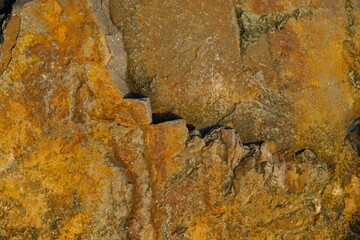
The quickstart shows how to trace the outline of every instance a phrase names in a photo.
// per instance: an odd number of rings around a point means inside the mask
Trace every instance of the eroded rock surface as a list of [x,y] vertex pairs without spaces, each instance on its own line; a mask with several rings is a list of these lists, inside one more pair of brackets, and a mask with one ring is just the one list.
[[[296,153],[290,149],[279,150],[278,144],[273,141],[244,144],[234,129],[223,126],[210,129],[207,133],[196,129],[189,131],[186,120],[181,119],[153,124],[149,98],[130,98],[125,84],[126,55],[122,46],[120,30],[113,27],[107,17],[108,1],[33,0],[16,3],[5,31],[2,48],[7,53],[1,55],[0,104],[0,239],[261,239],[359,239],[360,176],[358,156],[349,143],[342,143],[340,158],[332,159],[322,158],[316,151],[304,150]],[[238,21],[232,5],[210,0],[220,12],[212,12],[207,2],[183,4],[185,8],[203,7],[205,15],[218,15],[219,25],[229,17],[234,25],[233,32],[237,32]],[[207,50],[212,54],[211,42],[195,50],[193,66]],[[359,106],[350,83],[346,81],[345,101],[353,99],[353,107]],[[263,73],[258,73],[246,89],[261,87],[265,78]],[[260,43],[263,35],[247,46],[247,57],[253,47]],[[157,1],[147,2],[139,2],[138,9],[153,3],[160,8]],[[225,31],[223,40],[232,39],[239,51],[240,41],[227,36]],[[278,99],[274,90],[262,89]],[[133,57],[130,51],[130,68],[135,66]],[[175,55],[164,56],[176,63]],[[284,25],[293,20],[285,15]],[[346,107],[350,118],[355,111]],[[233,15],[222,15],[220,11],[227,11]],[[284,102],[284,114],[290,114]],[[131,11],[132,3],[128,2],[127,11]],[[209,97],[219,96],[210,91]],[[291,7],[282,11],[294,12]],[[195,27],[184,22],[184,27]],[[230,86],[219,84],[219,89]],[[196,104],[191,109],[200,111]],[[235,56],[240,60],[240,54],[236,52]],[[331,139],[320,145],[335,141]],[[201,86],[203,82],[192,82]],[[173,41],[170,31],[169,42]],[[174,14],[181,14],[174,8]],[[165,6],[174,2],[164,2]],[[224,50],[231,45],[224,45]]]
[[341,159],[342,141],[348,124],[360,114],[360,99],[358,75],[359,51],[359,2],[354,0],[298,1],[242,0],[212,0],[208,1],[178,0],[169,1],[111,0],[110,4],[113,22],[123,29],[125,46],[129,56],[128,82],[131,90],[150,97],[153,109],[155,113],[171,112],[178,115],[199,128],[222,124],[235,128],[244,141],[271,140],[275,141],[279,148],[291,147],[295,149],[312,148],[321,156],[330,161],[335,158]]

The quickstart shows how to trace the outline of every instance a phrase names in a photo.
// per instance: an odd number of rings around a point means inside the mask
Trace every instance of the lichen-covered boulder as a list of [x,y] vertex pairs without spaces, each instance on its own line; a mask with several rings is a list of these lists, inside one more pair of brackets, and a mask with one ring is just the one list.
[[[360,174],[358,157],[347,137],[340,130],[359,112],[356,85],[356,62],[337,58],[344,40],[341,36],[330,35],[329,44],[321,42],[327,31],[340,32],[314,21],[331,22],[333,18],[342,18],[343,11],[330,16],[329,10],[342,9],[333,1],[306,7],[297,1],[276,3],[265,1],[237,4],[221,1],[131,1],[117,2],[90,0],[20,0],[13,3],[11,14],[4,24],[0,63],[0,239],[265,239],[359,239]],[[120,29],[113,25],[108,10],[120,12],[111,16],[114,22],[124,21],[126,53]],[[129,87],[146,86],[139,93],[149,93],[151,99],[131,93],[124,79],[131,83]],[[218,126],[200,130],[196,127],[220,121],[236,127]],[[255,137],[272,136],[272,141],[247,142]],[[356,19],[354,4],[345,12]],[[344,71],[352,72],[351,79],[345,79]],[[322,28],[316,38],[311,29]],[[178,105],[181,99],[189,97],[189,102]],[[313,147],[313,151],[308,149],[297,150],[304,145]],[[355,22],[347,28],[356,33]],[[127,64],[134,75],[126,75]],[[163,122],[165,115],[175,119]],[[350,44],[356,44],[354,32]]]

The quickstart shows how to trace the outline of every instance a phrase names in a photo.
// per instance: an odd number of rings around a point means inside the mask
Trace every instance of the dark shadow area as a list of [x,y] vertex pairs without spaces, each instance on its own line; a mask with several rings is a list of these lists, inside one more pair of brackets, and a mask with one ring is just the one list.
[[303,152],[307,150],[306,148],[300,150],[296,152],[295,151],[295,155],[299,155],[303,153]]
[[357,216],[357,219],[353,222],[350,224],[350,230],[354,233],[358,234],[360,238],[360,216]]
[[260,141],[255,141],[243,143],[243,146],[247,146],[254,145],[260,146],[266,141],[258,140]]
[[202,137],[204,137],[212,131],[220,128],[228,129],[232,129],[231,128],[223,125],[215,125],[207,127],[206,127],[199,130],[200,132]]
[[4,40],[3,35],[4,30],[6,26],[6,21],[10,16],[12,8],[12,5],[17,1],[15,0],[0,0],[0,27],[1,25],[0,32],[0,44],[2,44]]
[[196,127],[195,126],[191,124],[187,124],[186,126],[190,132],[191,131],[192,131],[196,129]]
[[166,112],[164,113],[154,113],[152,116],[153,120],[153,124],[156,124],[168,121],[179,120],[177,119],[182,119],[181,117],[177,115],[170,112]]
[[360,238],[360,217],[359,215],[356,215],[352,216],[352,221],[351,221],[349,226],[351,233],[344,239],[349,240],[359,240]]
[[11,12],[12,6],[15,2],[17,0],[0,0],[0,14],[9,13]]
[[147,98],[146,96],[136,93],[132,92],[129,93],[124,96],[124,99],[140,99]]

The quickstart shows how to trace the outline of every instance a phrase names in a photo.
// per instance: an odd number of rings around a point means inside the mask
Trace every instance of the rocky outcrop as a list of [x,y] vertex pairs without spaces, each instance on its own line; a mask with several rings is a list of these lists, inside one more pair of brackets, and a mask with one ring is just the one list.
[[[358,96],[349,81],[338,83],[339,97],[331,107],[337,108],[340,102],[354,101],[351,107],[344,105],[327,130],[320,127],[311,135],[305,134],[309,129],[300,129],[321,115],[318,108],[313,109],[314,116],[304,122],[306,110],[294,121],[293,106],[279,96],[275,84],[272,89],[264,84],[266,77],[265,70],[260,70],[238,91],[245,92],[255,88],[254,96],[244,95],[241,101],[254,103],[255,123],[261,123],[256,106],[264,102],[280,106],[266,125],[242,125],[238,135],[234,129],[227,126],[218,126],[200,130],[190,125],[199,120],[213,124],[212,112],[204,116],[202,105],[196,102],[188,109],[187,103],[171,112],[186,111],[193,112],[195,117],[187,121],[172,114],[153,115],[148,98],[130,94],[126,84],[127,55],[122,46],[122,34],[108,19],[109,1],[32,0],[15,3],[5,31],[1,57],[0,98],[0,239],[265,239],[357,239],[359,235],[360,174],[358,157],[349,140],[337,142],[340,133],[335,133],[348,119],[358,113]],[[190,11],[200,6],[205,20],[194,25],[179,21],[188,17],[170,6],[176,2],[158,2],[123,2],[128,5],[117,5],[109,9],[119,11],[124,15],[113,15],[113,21],[125,21],[124,37],[129,56],[129,71],[142,71],[152,64],[176,64],[188,58],[193,68],[204,72],[204,78],[191,83],[200,86],[196,91],[207,91],[207,99],[221,98],[218,91],[229,92],[232,84],[217,82],[224,77],[217,74],[217,67],[207,68],[206,54],[217,54],[216,48],[209,47],[226,40],[218,61],[224,66],[228,63],[229,68],[239,60],[249,65],[253,48],[264,43],[263,34],[270,38],[284,30],[291,21],[306,21],[307,16],[302,17],[289,10],[295,16],[280,15],[285,28],[277,33],[271,26],[279,26],[269,20],[265,25],[269,28],[248,45],[245,53],[240,57],[240,41],[232,35],[238,33],[239,17],[230,3],[211,1],[207,3],[193,2],[183,6]],[[186,60],[167,75],[172,81],[164,81],[166,66],[160,71],[155,67],[158,77],[149,81],[144,74],[141,83],[128,76],[131,89],[135,86],[155,86],[157,93],[169,94],[168,87],[173,84],[177,97],[171,97],[175,106],[184,95],[189,94],[200,99],[205,96],[187,90],[186,84],[174,81],[188,66]],[[169,52],[144,50],[149,42],[136,42],[128,32],[141,31],[139,12],[149,17],[145,22],[149,27],[163,28],[171,19],[182,24],[183,30],[167,28],[158,32],[148,31],[157,41],[150,42],[155,49],[165,43],[177,42],[174,52]],[[213,38],[193,49],[183,37],[194,27],[206,26],[209,15],[218,17],[219,28],[226,20],[234,24],[220,29],[208,28],[208,32],[195,33],[199,39],[216,33],[221,39]],[[278,139],[291,139],[287,142],[263,141],[248,143],[252,131],[269,130],[272,119],[286,122],[289,132]],[[292,146],[292,131],[295,127],[304,132],[304,143],[316,133],[332,138],[316,145],[320,153],[306,149],[299,151],[280,146]],[[241,104],[220,103],[208,107],[232,109],[234,113],[219,117],[225,123],[242,109]],[[151,92],[150,97],[154,109],[172,109],[169,98],[164,98],[164,108],[159,108],[160,96]],[[240,17],[274,13],[250,12],[250,2]],[[310,88],[303,95],[319,98],[326,96]],[[168,18],[158,18],[146,9],[148,4]],[[148,52],[158,55],[153,62],[140,61],[137,57],[149,57]],[[235,62],[226,53],[235,45],[237,49]],[[332,114],[324,109],[321,121]],[[195,70],[191,69],[181,80],[193,75]],[[285,45],[299,43],[295,41],[287,42],[283,39]],[[204,67],[199,67],[198,61],[203,61]],[[324,87],[318,81],[313,86]],[[224,100],[237,97],[230,94]],[[230,77],[237,70],[227,72]],[[145,87],[140,93],[149,93]],[[288,63],[287,67],[300,67]],[[293,25],[289,28],[295,31],[297,27]],[[134,24],[131,29],[125,24]],[[248,40],[255,38],[248,34]],[[327,134],[334,129],[334,135]],[[296,60],[298,56],[289,55]],[[210,75],[217,77],[209,80]]]
[[115,24],[123,29],[125,47],[129,55],[128,82],[131,90],[150,97],[154,113],[171,112],[187,120],[188,123],[200,128],[218,124],[222,124],[235,128],[245,142],[264,140],[274,141],[279,148],[291,147],[295,149],[310,148],[316,150],[320,157],[330,160],[341,159],[342,144],[347,125],[360,115],[357,69],[359,54],[359,3],[353,0],[289,1],[215,0],[207,1],[177,0],[165,2],[161,0],[148,1],[110,0],[112,19]]

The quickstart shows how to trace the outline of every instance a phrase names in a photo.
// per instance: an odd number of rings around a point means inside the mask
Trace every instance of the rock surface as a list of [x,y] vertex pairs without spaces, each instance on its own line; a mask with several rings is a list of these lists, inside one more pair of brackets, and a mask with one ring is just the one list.
[[244,141],[272,140],[281,148],[291,147],[295,149],[310,148],[316,151],[320,156],[329,160],[339,157],[344,134],[351,121],[360,115],[359,70],[360,28],[360,6],[358,1],[352,0],[279,1],[261,0],[210,0],[205,2],[198,0],[147,1],[135,0],[111,0],[110,5],[113,22],[123,29],[125,46],[129,56],[128,82],[131,90],[150,97],[153,111],[157,113],[172,112],[187,120],[188,123],[200,128],[218,124],[226,125],[236,129]]
[[[133,77],[128,79],[132,89],[146,85],[139,93],[149,93],[156,113],[171,112],[188,118],[155,123],[151,109],[149,99],[132,97],[125,83],[127,56],[123,48],[121,32],[113,26],[108,17],[109,1],[34,0],[16,2],[4,33],[0,68],[0,239],[312,239],[358,239],[360,235],[360,182],[359,159],[349,142],[337,141],[347,120],[359,113],[359,100],[354,77],[351,81],[335,78],[347,71],[355,71],[357,62],[345,62],[335,57],[344,53],[332,45],[334,40],[343,47],[342,34],[327,42],[320,41],[327,35],[319,30],[317,38],[311,35],[311,29],[323,26],[322,31],[341,31],[318,24],[311,24],[312,12],[305,9],[297,11],[300,1],[274,3],[263,1],[235,6],[242,11],[235,12],[233,3],[222,1],[123,1],[109,9],[122,13],[113,17],[114,21],[124,21],[124,37],[129,58],[128,67]],[[207,130],[189,129],[188,123],[203,126],[236,118],[237,113],[252,121],[239,125],[234,121],[233,126],[238,128],[240,137],[233,128],[220,126]],[[328,1],[312,8],[320,11],[316,21],[331,22],[331,18],[342,17],[318,9],[339,9],[336,1]],[[284,81],[274,81],[269,77],[274,69],[259,64],[258,60],[270,61],[269,50],[278,55],[278,73]],[[273,136],[275,141],[242,143],[271,130],[274,122],[285,127]],[[316,151],[305,150],[296,152],[287,147],[300,146],[312,143]],[[199,101],[184,102],[178,109],[179,101],[188,96]],[[350,44],[356,44],[356,25],[351,23],[354,33]],[[195,48],[189,46],[205,38],[209,39]],[[257,17],[262,14],[272,15],[264,22]],[[241,103],[254,116],[245,115]],[[235,112],[224,118],[223,114],[233,108]],[[281,96],[278,91],[288,94],[292,101]],[[263,25],[253,33],[254,23]],[[308,50],[307,54],[298,49],[296,44]],[[259,107],[266,103],[271,112]],[[322,99],[323,109],[318,106],[317,99]],[[167,53],[164,46],[175,46]],[[326,136],[330,139],[313,143]],[[233,36],[245,36],[242,41]],[[284,45],[275,45],[272,41],[280,42]],[[261,124],[268,117],[268,122]]]

